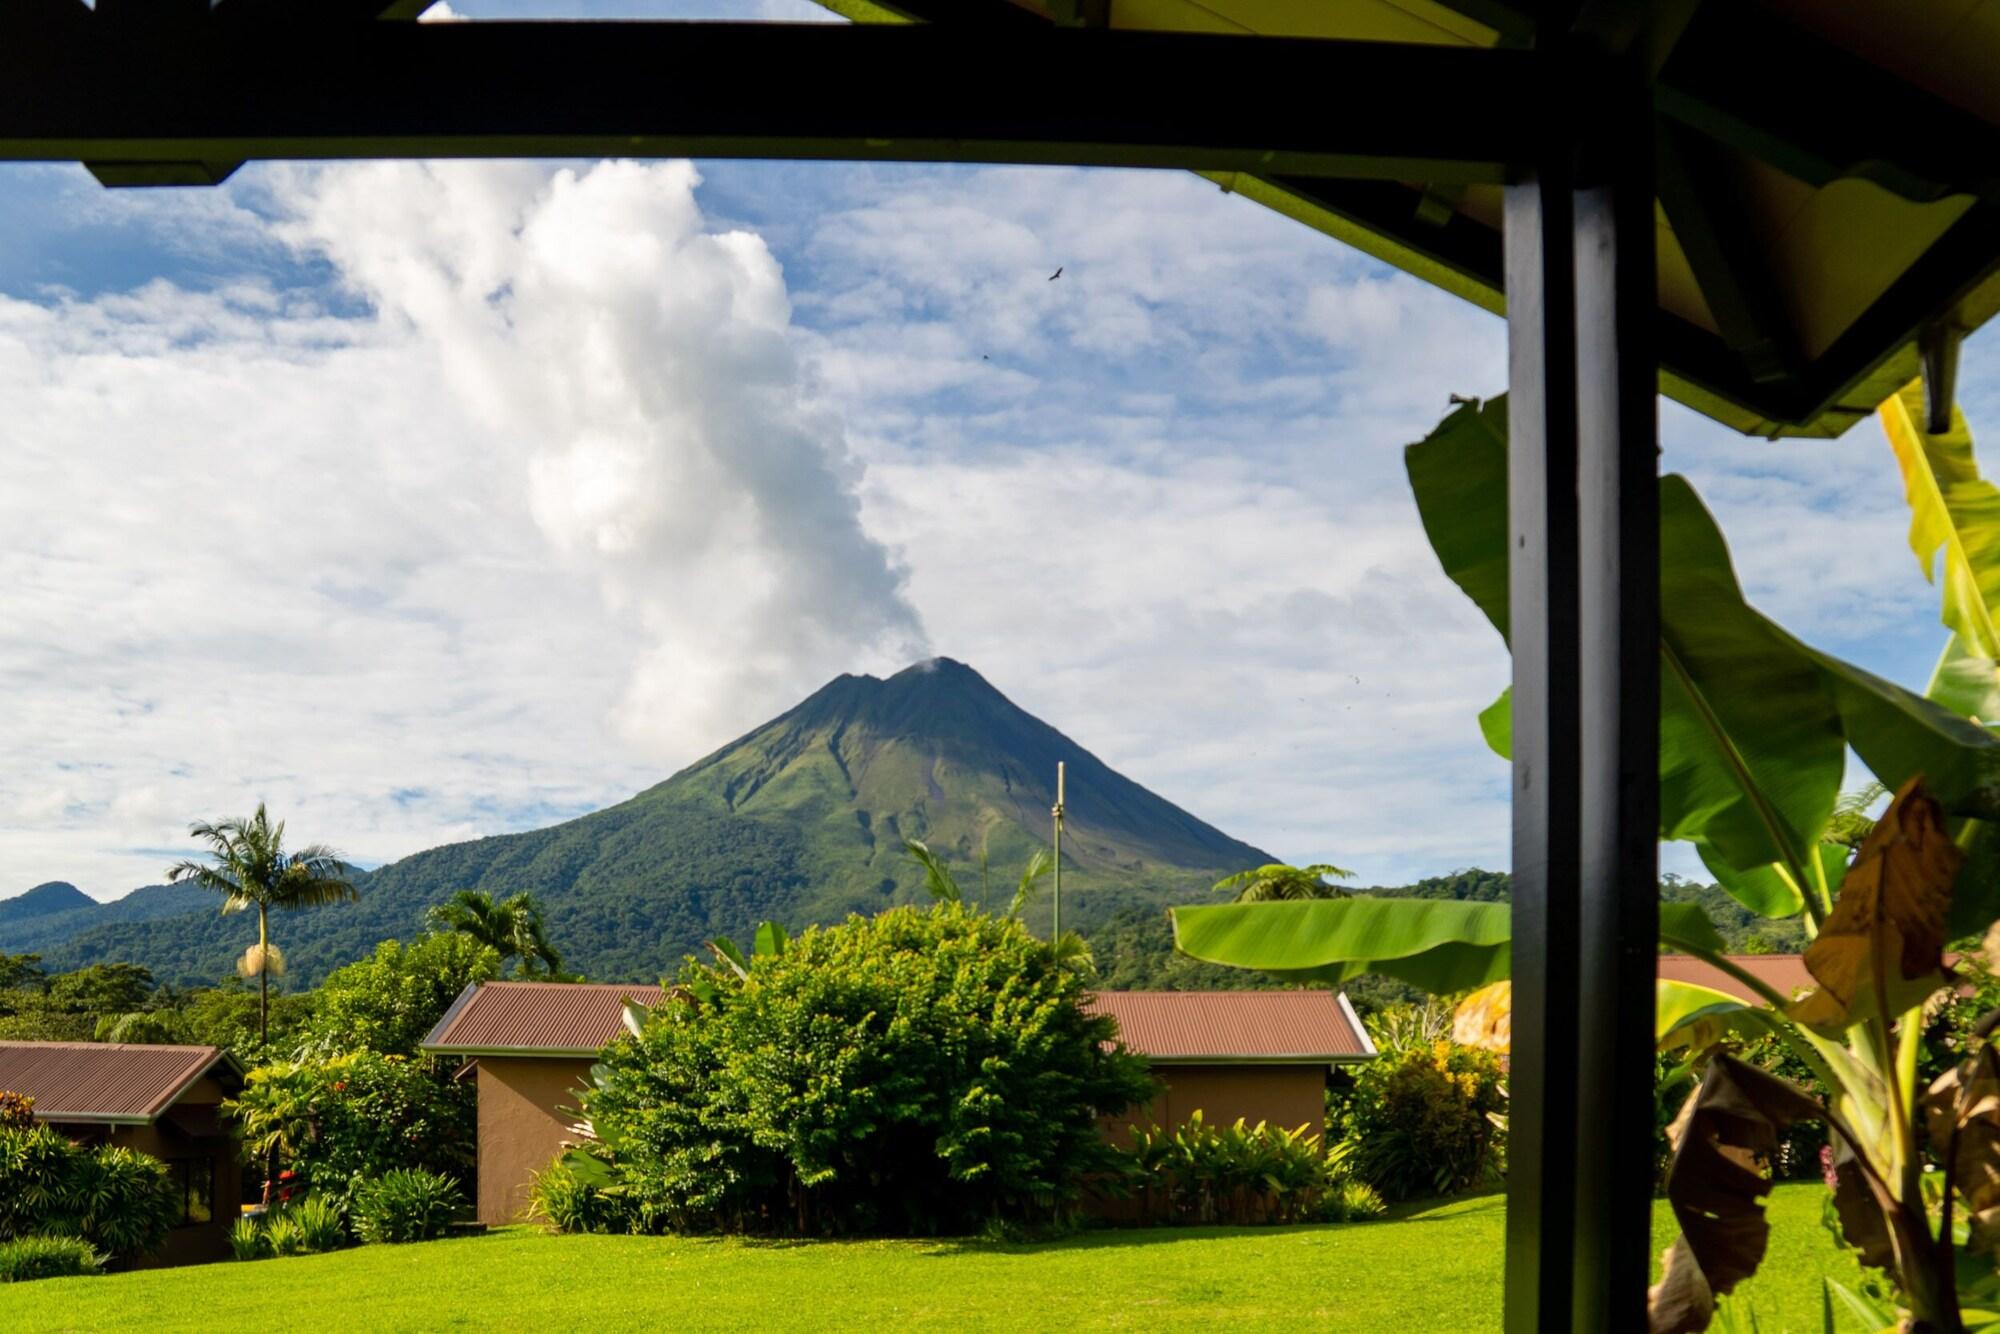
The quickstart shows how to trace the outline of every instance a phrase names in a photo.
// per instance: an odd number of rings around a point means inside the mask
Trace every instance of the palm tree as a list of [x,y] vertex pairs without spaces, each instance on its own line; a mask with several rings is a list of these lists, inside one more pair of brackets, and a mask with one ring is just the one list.
[[1270,864],[1236,873],[1217,882],[1213,888],[1217,892],[1236,889],[1235,902],[1259,902],[1341,898],[1348,897],[1346,891],[1327,882],[1328,878],[1348,879],[1353,877],[1353,872],[1333,865],[1320,864],[1298,867],[1282,864]]
[[261,802],[253,817],[190,825],[190,835],[211,845],[207,861],[185,860],[168,869],[169,882],[186,880],[224,895],[223,914],[257,909],[259,942],[238,961],[238,972],[246,978],[254,974],[260,981],[260,1042],[268,1042],[268,980],[273,972],[283,975],[283,954],[269,940],[267,919],[270,909],[297,909],[356,899],[359,892],[344,876],[350,869],[332,848],[316,844],[288,854],[284,849],[284,822],[271,823]]
[[519,959],[521,976],[534,976],[538,966],[547,977],[554,978],[560,973],[561,956],[547,939],[541,906],[531,893],[519,892],[497,903],[487,891],[463,890],[429,911],[429,920],[439,929],[461,932],[494,949],[504,960]]

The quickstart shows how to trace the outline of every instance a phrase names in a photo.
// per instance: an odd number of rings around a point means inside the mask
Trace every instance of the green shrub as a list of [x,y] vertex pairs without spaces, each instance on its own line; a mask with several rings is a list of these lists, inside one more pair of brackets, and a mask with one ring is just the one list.
[[1229,1126],[1210,1126],[1198,1108],[1185,1123],[1168,1132],[1157,1126],[1133,1130],[1130,1146],[1121,1152],[1121,1170],[1115,1178],[1121,1194],[1139,1199],[1140,1220],[1238,1224],[1293,1221],[1313,1216],[1324,1190],[1338,1175],[1338,1163],[1329,1164],[1318,1137],[1308,1135],[1304,1126],[1288,1131],[1260,1122],[1250,1127],[1242,1117]]
[[275,1211],[265,1216],[262,1229],[266,1245],[273,1256],[284,1257],[306,1253],[304,1233],[297,1219],[288,1211]]
[[20,1282],[46,1278],[96,1275],[101,1273],[105,1257],[83,1239],[66,1236],[27,1236],[0,1243],[0,1283]]
[[406,947],[396,940],[381,941],[372,957],[333,970],[319,989],[307,1036],[322,1050],[333,1052],[366,1050],[415,1058],[418,1045],[467,985],[500,976],[501,957],[490,947],[458,932],[433,932]]
[[528,1216],[545,1224],[552,1230],[565,1233],[619,1233],[629,1231],[629,1214],[622,1188],[616,1185],[608,1163],[577,1148],[560,1155],[532,1179]]
[[1504,1109],[1503,1071],[1496,1054],[1442,1040],[1382,1055],[1361,1069],[1346,1109],[1345,1139],[1351,1144],[1353,1173],[1390,1200],[1449,1194],[1490,1183],[1498,1173],[1499,1131],[1493,1118]]
[[344,1216],[338,1204],[327,1196],[314,1195],[287,1207],[270,1209],[261,1215],[241,1216],[232,1227],[229,1238],[234,1259],[245,1260],[325,1252],[346,1246],[348,1239]]
[[256,1217],[246,1215],[239,1217],[229,1231],[229,1243],[233,1258],[240,1261],[256,1260],[270,1257],[273,1253],[270,1242]]
[[1346,1180],[1337,1183],[1329,1188],[1321,1204],[1320,1216],[1323,1221],[1336,1222],[1358,1222],[1376,1220],[1385,1214],[1387,1205],[1379,1191],[1373,1186],[1358,1180]]
[[921,911],[908,907],[805,932],[780,950],[755,954],[746,971],[688,963],[679,996],[654,1010],[639,1036],[622,1038],[606,1048],[584,1107],[616,1170],[634,1228],[835,1234],[968,1234],[992,1218],[1050,1221],[1071,1211],[1087,1175],[1112,1163],[1097,1120],[1145,1102],[1155,1088],[1141,1060],[1109,1045],[1113,1023],[1082,1011],[1085,977],[1019,923],[948,904]]
[[181,1215],[181,1197],[161,1161],[125,1148],[76,1145],[48,1126],[36,1124],[26,1129],[0,1129],[0,1241],[41,1234],[78,1236],[114,1256],[144,1253],[156,1247]]
[[469,1179],[473,1161],[477,1092],[470,1081],[451,1081],[449,1072],[433,1061],[362,1051],[325,1059],[311,1058],[262,1066],[249,1072],[242,1094],[223,1106],[239,1127],[252,1160],[295,1171],[314,1194],[328,1195],[351,1215],[354,1194],[362,1183],[399,1169],[439,1170],[461,1181]]
[[337,1249],[346,1244],[347,1236],[344,1216],[338,1204],[331,1198],[323,1195],[312,1195],[286,1210],[298,1227],[302,1250],[309,1252],[322,1252]]
[[457,1182],[438,1173],[419,1170],[396,1170],[364,1183],[354,1196],[353,1213],[356,1231],[363,1241],[373,1243],[400,1243],[434,1239],[446,1235],[465,1200]]

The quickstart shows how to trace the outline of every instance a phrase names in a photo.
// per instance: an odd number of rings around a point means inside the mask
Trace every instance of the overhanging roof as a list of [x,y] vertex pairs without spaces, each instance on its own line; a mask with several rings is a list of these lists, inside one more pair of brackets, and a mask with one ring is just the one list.
[[35,1115],[42,1120],[61,1123],[144,1124],[152,1122],[181,1098],[196,1081],[219,1066],[240,1078],[242,1071],[231,1055],[213,1046],[197,1046],[9,1041],[0,1043],[0,1089],[33,1097]]
[[1531,161],[1544,124],[1589,124],[1592,104],[1553,62],[1565,11],[1600,44],[1638,52],[1652,73],[1659,163],[1659,338],[1664,392],[1741,431],[1772,435],[1836,435],[1916,374],[1923,342],[1943,369],[1957,340],[2000,308],[2000,0],[1738,0],[1725,4],[1518,0],[823,0],[864,26],[672,23],[410,23],[425,0],[97,0],[10,0],[0,7],[0,159],[82,160],[111,184],[212,183],[247,158],[671,155],[1029,162],[1186,167],[1496,312],[1502,307],[1501,184]]
[[[1919,340],[1936,338],[1948,349],[2000,309],[2000,11],[1997,0],[1923,0],[1830,5],[1809,0],[1737,1],[1727,4],[1570,4],[1580,26],[1631,28],[1610,40],[1644,46],[1655,73],[1661,378],[1663,393],[1741,432],[1772,436],[1837,436],[1920,372]],[[1528,45],[1552,4],[1518,0],[821,0],[857,21],[1013,22],[1022,16],[1117,29],[1324,39],[1499,52]],[[1262,170],[1204,173],[1219,184],[1497,313],[1503,313],[1501,185],[1435,175],[1379,180]],[[1452,92],[1427,83],[1386,88],[1374,116],[1391,121]],[[1588,118],[1589,104],[1543,107],[1547,115]],[[1538,90],[1517,84],[1510,99],[1527,107]],[[1519,108],[1493,104],[1489,114],[1507,119]]]
[[664,992],[658,985],[633,985],[513,981],[469,984],[419,1046],[424,1052],[462,1057],[503,1056],[582,1058],[592,1056],[623,1031],[623,1007],[627,998],[649,1007],[659,1004]]
[[1328,1064],[1367,1060],[1376,1050],[1344,994],[1322,990],[1284,991],[1099,991],[1086,998],[1085,1011],[1116,1019],[1119,1039],[1127,1048],[1157,1064]]
[[[671,155],[1029,162],[1186,167],[1495,312],[1502,308],[1501,183],[1522,167],[1549,118],[1587,123],[1592,110],[1532,47],[1557,6],[1537,0],[822,0],[865,26],[654,23],[410,23],[426,0],[97,0],[11,0],[0,8],[0,159],[81,159],[109,184],[213,183],[247,158]],[[1879,0],[1835,6],[1795,0],[1698,5],[1597,0],[1565,7],[1608,45],[1640,49],[1653,73],[1659,169],[1659,328],[1664,392],[1741,431],[1767,435],[1837,435],[1918,372],[1920,342],[1948,353],[2000,305],[2000,0]]]

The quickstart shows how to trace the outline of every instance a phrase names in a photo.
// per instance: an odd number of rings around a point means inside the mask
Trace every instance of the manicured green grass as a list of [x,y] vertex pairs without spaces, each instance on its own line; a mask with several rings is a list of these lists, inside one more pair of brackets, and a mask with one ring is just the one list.
[[[7,1330],[142,1329],[150,1331],[526,1329],[541,1330],[772,1329],[897,1331],[910,1328],[1019,1330],[1336,1329],[1348,1334],[1497,1330],[1504,1209],[1497,1195],[1400,1210],[1395,1220],[1343,1226],[1090,1232],[1062,1242],[1019,1246],[964,1242],[767,1243],[659,1238],[559,1237],[515,1227],[479,1237],[413,1245],[368,1247],[327,1255],[23,1284],[0,1289],[0,1327]],[[1819,1331],[1820,1274],[1855,1279],[1853,1260],[1835,1250],[1818,1224],[1822,1188],[1814,1184],[1782,1187],[1773,1201],[1774,1237],[1766,1271],[1744,1289],[1767,1333]],[[1672,1236],[1661,1209],[1658,1246]]]

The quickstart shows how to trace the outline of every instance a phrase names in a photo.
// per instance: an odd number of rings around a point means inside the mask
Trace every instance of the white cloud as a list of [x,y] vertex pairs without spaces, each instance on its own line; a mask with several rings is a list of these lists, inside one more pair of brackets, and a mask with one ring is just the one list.
[[618,708],[619,731],[657,757],[709,749],[848,666],[895,666],[924,652],[923,633],[886,551],[861,530],[853,488],[862,472],[845,448],[839,421],[802,393],[789,336],[790,306],[780,268],[758,236],[705,229],[692,165],[607,162],[580,172],[470,166],[377,165],[304,176],[291,193],[293,239],[324,252],[385,317],[439,352],[454,398],[494,439],[526,455],[530,511],[559,554],[597,578],[612,609],[650,637]]
[[[1442,416],[1450,393],[1494,393],[1505,376],[1501,322],[1196,179],[1165,173],[843,167],[718,168],[739,197],[762,190],[775,220],[754,230],[710,222],[687,164],[247,169],[225,193],[102,196],[108,225],[159,230],[206,280],[0,301],[0,447],[9,459],[0,572],[11,593],[0,645],[0,893],[60,875],[102,894],[156,877],[189,820],[272,801],[300,831],[374,861],[458,837],[543,823],[623,797],[842,670],[895,668],[933,643],[1140,781],[1239,836],[1293,859],[1332,858],[1379,882],[1506,858],[1506,770],[1482,745],[1472,719],[1507,677],[1502,644],[1435,566],[1409,498],[1399,450]],[[1886,451],[1866,423],[1837,444],[1747,441],[1668,408],[1666,466],[1689,471],[1724,523],[1751,595],[1791,626],[1878,665],[1932,642],[1935,601],[1902,546],[1903,512]],[[331,271],[344,293],[278,270],[300,259]]]
[[16,760],[0,778],[0,884],[66,876],[101,894],[155,878],[190,818],[234,812],[266,797],[302,830],[368,861],[607,804],[761,719],[841,669],[900,665],[923,641],[892,561],[863,531],[839,424],[802,392],[790,355],[782,274],[756,237],[705,230],[687,165],[608,164],[580,173],[521,167],[353,167],[266,178],[290,243],[325,255],[373,309],[348,315],[315,296],[248,281],[201,293],[160,282],[94,299],[0,300],[0,373],[10,485],[0,500],[10,617],[0,645],[0,727]]

